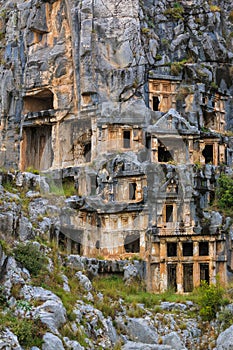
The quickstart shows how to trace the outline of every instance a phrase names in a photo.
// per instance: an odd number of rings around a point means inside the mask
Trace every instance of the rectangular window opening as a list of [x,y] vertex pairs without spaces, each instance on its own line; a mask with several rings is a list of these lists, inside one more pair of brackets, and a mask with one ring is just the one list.
[[187,242],[183,243],[183,256],[193,256],[193,243],[191,242]]
[[173,257],[177,256],[177,243],[172,242],[168,242],[170,243],[167,243],[167,256],[169,257]]
[[177,274],[176,269],[177,271],[176,264],[168,264],[167,267],[167,277],[168,289],[173,289],[175,293],[177,290]]
[[209,243],[207,242],[199,242],[199,256],[208,256],[209,254]]
[[206,281],[209,285],[209,264],[203,263],[201,264],[200,265],[200,281]]
[[205,164],[213,163],[213,145],[206,145],[202,153],[205,159]]
[[159,107],[160,101],[158,96],[153,96],[153,111],[159,111]]
[[173,205],[166,205],[166,222],[173,222]]
[[193,288],[193,264],[184,264],[183,267],[183,286],[184,292],[192,292]]
[[125,130],[124,132],[123,130],[123,147],[126,148],[130,148],[130,142],[131,132],[129,130]]
[[173,152],[169,150],[160,142],[160,145],[158,147],[158,161],[161,162],[168,162],[173,160]]
[[136,198],[136,192],[137,184],[135,183],[129,183],[129,199],[131,200],[135,200]]

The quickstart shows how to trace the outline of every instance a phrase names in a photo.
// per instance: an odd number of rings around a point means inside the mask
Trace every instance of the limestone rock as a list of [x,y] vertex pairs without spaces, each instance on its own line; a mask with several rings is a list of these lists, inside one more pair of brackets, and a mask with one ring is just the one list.
[[182,343],[180,338],[177,333],[178,332],[171,332],[163,337],[163,342],[166,346],[167,345],[171,346],[172,349],[177,350],[187,350],[187,349]]
[[34,318],[39,317],[41,321],[47,325],[52,332],[58,334],[58,328],[62,326],[66,321],[66,311],[64,307],[60,298],[50,291],[46,290],[41,287],[34,287],[26,285],[22,288],[21,293],[24,298],[29,301],[34,300],[42,301],[43,303],[39,306],[33,309],[33,314]]
[[81,257],[78,255],[68,255],[66,263],[68,266],[72,267],[81,271],[84,270],[84,265],[82,261],[82,257]]
[[170,346],[166,345],[152,345],[143,343],[131,342],[127,342],[123,345],[122,350],[173,350]]
[[22,217],[19,220],[19,225],[18,230],[19,238],[21,241],[25,241],[29,239],[32,239],[34,235],[33,232],[32,224],[29,220],[29,219],[24,216],[20,216]]
[[47,332],[43,337],[43,342],[44,342],[42,346],[42,350],[65,350],[62,342],[58,337],[51,333]]
[[74,275],[78,278],[78,279],[83,288],[87,291],[88,291],[92,290],[92,286],[91,282],[88,277],[81,273],[83,272],[79,271]]
[[84,347],[80,345],[77,341],[73,340],[68,340],[70,339],[66,337],[64,338],[63,339],[67,348],[73,350],[84,350]]
[[118,318],[116,320],[118,327],[124,331],[130,339],[136,342],[148,344],[156,344],[158,341],[158,335],[156,329],[155,329],[152,324],[151,326],[149,321],[142,318],[126,318],[126,322],[122,323],[122,319]]
[[216,350],[232,350],[233,348],[233,325],[227,329],[219,335],[217,339],[217,343]]
[[5,329],[5,331],[2,331],[0,334],[0,349],[5,350],[23,350],[18,341],[17,336],[14,335],[9,329]]

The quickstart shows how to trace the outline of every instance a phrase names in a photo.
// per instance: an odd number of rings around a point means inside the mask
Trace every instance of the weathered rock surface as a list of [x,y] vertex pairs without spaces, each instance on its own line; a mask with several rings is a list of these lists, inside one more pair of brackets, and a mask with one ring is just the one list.
[[217,343],[216,350],[232,350],[233,348],[233,325],[227,329],[219,335],[217,339]]
[[64,350],[64,347],[62,342],[58,337],[51,333],[48,332],[44,335],[43,340],[44,342],[42,346],[42,350]]
[[8,329],[6,329],[6,330],[0,333],[0,349],[5,350],[22,350],[22,348],[19,343],[17,337]]
[[46,324],[50,330],[54,333],[59,334],[58,330],[66,321],[66,311],[64,307],[60,298],[53,293],[40,287],[34,287],[26,285],[21,289],[21,293],[25,300],[32,301],[30,300],[35,300],[43,302],[41,305],[33,309],[32,313],[34,318],[39,317],[42,323]]
[[170,346],[166,345],[154,345],[142,343],[132,342],[127,342],[124,346],[123,344],[122,350],[172,350],[172,348]]
[[130,340],[147,344],[154,344],[158,342],[158,335],[155,328],[154,328],[149,319],[146,320],[142,318],[126,318],[126,320],[123,324],[122,320],[116,319],[116,321],[119,327],[126,333]]
[[169,345],[172,349],[177,350],[187,350],[187,349],[183,344],[177,332],[173,332],[169,334],[168,334],[163,337],[163,342],[165,345]]

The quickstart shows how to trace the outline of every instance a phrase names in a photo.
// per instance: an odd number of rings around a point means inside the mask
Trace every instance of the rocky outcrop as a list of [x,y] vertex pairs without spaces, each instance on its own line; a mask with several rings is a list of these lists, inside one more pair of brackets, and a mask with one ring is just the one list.
[[220,334],[217,339],[217,343],[216,350],[230,350],[232,349],[233,339],[232,337],[233,325],[231,327],[227,328],[224,332],[220,333]]
[[56,336],[54,334],[50,333],[47,332],[44,336],[43,338],[43,342],[44,342],[42,346],[42,350],[64,350],[63,344],[61,340]]
[[34,287],[26,285],[21,289],[21,294],[26,301],[31,301],[33,300],[38,301],[43,303],[32,310],[32,314],[34,318],[39,318],[42,323],[46,324],[49,329],[55,334],[59,334],[58,330],[66,321],[66,311],[59,297],[58,297],[53,293],[40,287]]
[[17,338],[9,329],[5,329],[5,330],[1,332],[0,337],[0,349],[3,349],[22,350],[22,348],[19,343]]

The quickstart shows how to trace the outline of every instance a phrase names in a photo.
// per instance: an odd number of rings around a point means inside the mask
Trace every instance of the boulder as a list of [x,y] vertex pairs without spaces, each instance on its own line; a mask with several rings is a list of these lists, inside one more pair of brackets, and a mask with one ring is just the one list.
[[182,343],[180,338],[176,332],[171,332],[163,337],[163,342],[165,345],[169,345],[174,350],[187,350],[187,348]]
[[19,239],[22,241],[28,240],[32,238],[33,238],[33,230],[31,222],[26,217],[22,216],[19,220],[19,225],[18,229]]
[[69,255],[67,258],[66,264],[71,267],[75,268],[76,270],[80,270],[80,271],[84,270],[84,265],[82,261],[82,257],[81,257],[78,255]]
[[88,291],[92,290],[92,286],[91,282],[88,277],[81,273],[83,272],[79,271],[74,275],[78,278],[78,279],[83,288],[87,291]]
[[47,332],[43,337],[43,340],[44,342],[42,346],[42,350],[65,350],[62,342],[58,337],[51,333]]
[[18,340],[17,336],[13,334],[10,330],[6,328],[3,332],[0,333],[0,349],[5,350],[23,350],[20,345],[18,341]]
[[41,305],[33,309],[32,313],[35,318],[39,317],[42,323],[46,324],[51,331],[59,335],[58,329],[66,322],[66,311],[64,307],[60,298],[50,291],[46,290],[41,287],[34,287],[26,285],[22,288],[21,293],[25,300],[31,301],[32,300],[45,301]]
[[150,344],[154,344],[158,343],[158,335],[155,328],[151,325],[149,324],[149,320],[146,320],[142,318],[126,318],[126,322],[122,322],[122,318],[117,318],[116,321],[119,328],[124,331],[129,338],[133,341],[141,343]]
[[63,340],[67,348],[67,349],[76,350],[84,350],[84,347],[80,345],[77,341],[72,340],[68,339],[70,338],[64,337]]
[[130,283],[133,280],[138,276],[138,271],[136,267],[132,264],[127,264],[129,265],[124,266],[124,280],[126,283]]
[[218,336],[216,345],[216,350],[233,350],[233,324],[232,326],[228,328]]
[[131,342],[129,341],[120,349],[125,350],[173,350],[170,346],[166,345],[158,345],[156,344],[154,345],[142,343]]

